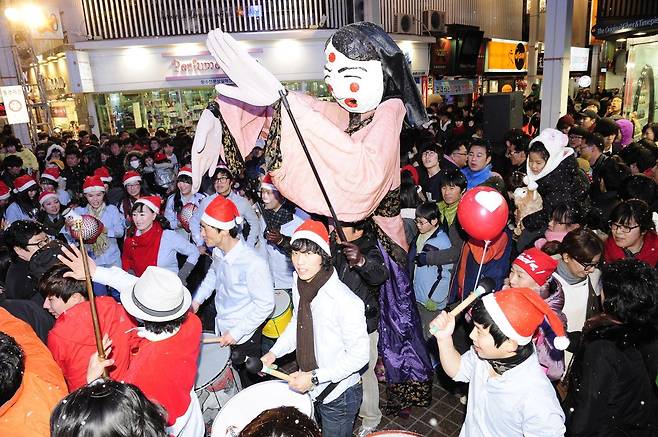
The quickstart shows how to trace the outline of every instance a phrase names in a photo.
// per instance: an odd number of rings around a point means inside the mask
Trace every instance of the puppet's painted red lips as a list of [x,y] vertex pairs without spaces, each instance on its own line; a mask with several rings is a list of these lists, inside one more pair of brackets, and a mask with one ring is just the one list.
[[353,108],[357,107],[357,103],[356,99],[352,98],[346,98],[348,99],[344,99],[344,103],[349,107]]

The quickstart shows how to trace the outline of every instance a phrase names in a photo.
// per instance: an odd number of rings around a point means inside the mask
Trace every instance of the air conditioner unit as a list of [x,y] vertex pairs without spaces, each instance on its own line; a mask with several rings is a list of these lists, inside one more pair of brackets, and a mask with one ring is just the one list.
[[422,15],[423,19],[423,30],[433,33],[433,32],[445,34],[446,32],[446,16],[445,12],[441,11],[433,10],[425,10]]
[[403,34],[415,34],[416,30],[415,25],[416,19],[413,15],[407,14],[395,14],[395,26],[394,33]]

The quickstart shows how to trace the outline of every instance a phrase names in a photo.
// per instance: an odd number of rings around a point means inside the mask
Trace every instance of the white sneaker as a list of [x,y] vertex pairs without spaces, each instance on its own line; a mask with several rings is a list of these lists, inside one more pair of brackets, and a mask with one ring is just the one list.
[[361,426],[357,431],[355,435],[357,436],[355,437],[366,437],[373,433],[376,429],[376,427],[367,427]]

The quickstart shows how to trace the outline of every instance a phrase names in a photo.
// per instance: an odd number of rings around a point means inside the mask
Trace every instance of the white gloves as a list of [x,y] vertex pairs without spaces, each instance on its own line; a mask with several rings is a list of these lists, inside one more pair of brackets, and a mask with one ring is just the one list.
[[268,71],[250,55],[241,44],[228,34],[217,29],[209,32],[207,40],[207,47],[224,72],[233,82],[236,86],[220,84],[215,87],[219,94],[256,106],[269,106],[280,98],[279,91],[284,89],[283,85]]
[[192,157],[193,191],[197,192],[200,187],[203,175],[207,172],[210,177],[212,177],[218,163],[222,146],[222,130],[221,123],[210,110],[204,109],[202,113],[197,125],[192,147]]

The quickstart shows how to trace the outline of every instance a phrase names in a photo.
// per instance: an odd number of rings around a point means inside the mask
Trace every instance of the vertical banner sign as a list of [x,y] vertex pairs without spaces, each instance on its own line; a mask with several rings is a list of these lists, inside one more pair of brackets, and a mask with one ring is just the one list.
[[30,123],[29,115],[25,100],[23,91],[21,86],[7,86],[3,87],[0,87],[0,90],[6,111],[8,123],[14,125],[12,124]]

